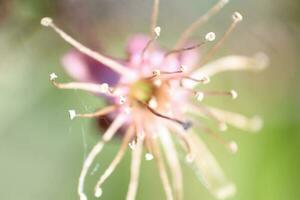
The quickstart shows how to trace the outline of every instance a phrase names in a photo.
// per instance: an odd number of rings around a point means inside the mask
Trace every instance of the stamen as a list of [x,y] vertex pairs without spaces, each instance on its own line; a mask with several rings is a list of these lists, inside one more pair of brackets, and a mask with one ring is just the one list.
[[182,200],[183,198],[183,190],[182,173],[181,168],[176,149],[175,145],[172,140],[169,130],[163,125],[156,125],[157,129],[162,134],[159,134],[160,140],[162,144],[163,149],[166,156],[166,160],[169,167],[171,171],[172,179],[173,186],[175,195],[174,195],[176,200]]
[[195,96],[197,101],[201,102],[204,98],[204,93],[202,92],[196,92]]
[[152,36],[152,37],[147,43],[142,52],[141,57],[143,60],[144,58],[144,56],[146,52],[151,46],[154,42],[155,41],[159,38],[161,30],[161,29],[160,27],[156,27],[153,31],[154,32],[154,36]]
[[212,42],[213,41],[216,39],[216,36],[214,32],[210,32],[208,33],[207,33],[205,37],[206,41]]
[[[228,128],[226,123],[220,119],[219,118],[215,113],[211,111],[211,109],[201,104],[197,104],[197,106],[190,105],[189,108],[190,112],[193,113],[202,115],[202,116],[210,118],[217,122],[219,126],[219,130],[222,131],[226,131],[227,129]],[[197,112],[198,111],[200,112]]]
[[110,113],[117,109],[117,107],[113,105],[112,106],[104,107],[106,108],[97,111],[93,113],[79,114],[76,113],[75,110],[69,110],[69,112],[71,120],[75,118],[75,117],[86,118],[93,118],[105,115]]
[[158,35],[157,34],[155,30],[155,29],[157,26],[157,22],[159,10],[159,0],[152,0],[154,1],[153,4],[152,12],[151,17],[151,24],[150,28],[152,36],[154,36],[154,34]]
[[228,91],[206,91],[196,92],[196,96],[199,93],[201,93],[206,96],[229,96],[233,98],[231,99],[236,99],[238,95],[236,91],[235,90],[232,90]]
[[166,194],[166,198],[167,200],[171,200],[175,199],[173,197],[171,186],[168,178],[168,174],[167,173],[165,164],[163,158],[161,154],[160,147],[157,142],[156,140],[152,139],[153,151],[154,155],[156,159],[156,161],[162,183],[164,189]]
[[127,131],[124,138],[121,146],[117,154],[109,166],[100,178],[97,183],[95,187],[95,194],[93,194],[97,197],[99,197],[102,195],[102,191],[101,186],[113,172],[123,157],[128,143],[133,134],[134,128],[133,130],[133,126],[130,126]]
[[59,77],[54,73],[51,73],[50,76],[50,80],[53,81]]
[[170,120],[179,124],[183,127],[184,130],[187,130],[192,127],[192,123],[188,121],[185,122],[178,119],[167,116],[160,113],[159,113],[153,109],[147,104],[140,101],[139,102],[144,105],[145,105],[148,110],[153,114],[159,117]]
[[[210,78],[207,76],[204,75],[198,79],[192,78],[194,77],[184,76],[181,78],[186,79],[196,82],[199,82],[204,84],[208,84],[210,82]],[[183,85],[185,85],[184,83]]]
[[149,161],[153,160],[154,156],[150,153],[146,153],[145,155],[145,159],[148,161]]
[[238,147],[236,143],[237,142],[232,141],[228,142],[224,140],[224,139],[219,136],[220,135],[216,133],[211,129],[202,125],[197,122],[194,123],[198,125],[198,127],[199,127],[215,139],[232,153],[236,153],[238,149]]
[[237,12],[235,12],[232,16],[233,21],[229,28],[228,29],[222,37],[213,47],[203,59],[201,60],[200,65],[201,66],[207,62],[219,49],[225,41],[235,28],[238,23],[242,21],[242,19],[243,19],[241,14]]
[[170,51],[166,53],[165,52],[165,57],[167,57],[172,54],[179,53],[181,53],[185,51],[188,51],[196,49],[200,47],[204,44],[206,43],[204,42],[200,43],[199,43],[195,45],[187,47],[176,49]]
[[136,149],[132,151],[131,167],[130,171],[131,175],[130,177],[130,181],[126,198],[126,200],[135,200],[136,194],[137,193],[140,169],[141,159],[143,148],[143,140],[138,140],[136,147]]
[[69,115],[71,120],[73,120],[76,116],[76,111],[74,110],[69,110]]
[[69,35],[55,25],[52,19],[48,17],[46,17],[41,20],[41,24],[46,27],[50,27],[55,31],[68,43],[77,49],[81,52],[105,65],[116,72],[122,75],[126,74],[132,77],[133,73],[130,69],[125,67],[119,63],[99,53],[88,48],[82,44],[77,41]]
[[219,2],[212,7],[209,11],[199,18],[194,22],[183,32],[175,46],[177,49],[178,47],[180,48],[189,38],[195,31],[197,29],[206,22],[213,16],[221,10],[229,1],[230,0],[220,0]]
[[57,75],[53,73],[51,74],[50,75],[50,79],[54,86],[60,89],[67,89],[82,90],[95,93],[100,93],[108,95],[112,95],[107,83],[100,84],[88,83],[77,82],[61,83],[56,82],[57,76]]

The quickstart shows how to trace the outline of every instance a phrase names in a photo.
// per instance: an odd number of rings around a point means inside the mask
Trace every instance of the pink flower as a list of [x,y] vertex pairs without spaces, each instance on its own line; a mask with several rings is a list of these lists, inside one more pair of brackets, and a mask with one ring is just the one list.
[[[201,176],[204,186],[217,198],[224,199],[233,195],[236,187],[226,178],[217,162],[204,143],[195,133],[197,127],[209,134],[234,154],[239,146],[233,141],[226,142],[218,134],[199,122],[199,117],[210,118],[216,123],[221,131],[225,131],[229,125],[245,130],[256,131],[261,127],[261,121],[258,117],[248,118],[238,114],[207,106],[200,102],[208,96],[226,96],[236,99],[238,94],[233,90],[229,91],[205,91],[197,89],[196,85],[207,84],[212,76],[223,71],[246,70],[260,70],[266,67],[268,60],[264,54],[258,54],[253,57],[235,55],[224,57],[212,62],[208,62],[228,36],[242,19],[241,13],[235,12],[232,16],[233,21],[229,28],[221,38],[203,58],[199,59],[197,49],[205,43],[214,41],[216,36],[213,32],[209,32],[204,38],[203,43],[186,43],[194,31],[215,14],[226,4],[228,0],[221,0],[207,13],[194,22],[182,35],[175,46],[174,50],[167,51],[160,48],[157,42],[162,29],[156,25],[159,0],[154,0],[151,24],[151,36],[141,35],[136,35],[129,39],[126,51],[128,56],[123,60],[116,60],[89,49],[71,37],[55,25],[51,18],[42,18],[42,25],[53,28],[63,39],[77,49],[70,52],[63,57],[63,64],[67,72],[78,82],[64,83],[56,82],[57,77],[54,73],[49,76],[55,86],[61,89],[78,89],[101,95],[107,99],[110,105],[94,113],[79,114],[74,110],[69,111],[71,119],[83,117],[90,118],[107,116],[112,122],[100,140],[93,148],[85,160],[79,179],[78,192],[81,200],[87,199],[84,189],[85,178],[95,157],[100,153],[103,147],[120,129],[124,130],[122,143],[119,151],[108,168],[100,178],[95,187],[95,196],[99,198],[102,194],[101,186],[119,164],[128,146],[132,151],[131,178],[126,200],[134,200],[136,195],[140,170],[140,165],[144,147],[146,147],[145,160],[156,160],[164,190],[168,200],[183,198],[181,169],[176,149],[171,136],[181,141],[182,148],[186,153],[186,161],[192,165]],[[160,148],[160,142],[165,153],[166,161],[170,169],[172,177],[172,185],[166,171],[165,161]]]

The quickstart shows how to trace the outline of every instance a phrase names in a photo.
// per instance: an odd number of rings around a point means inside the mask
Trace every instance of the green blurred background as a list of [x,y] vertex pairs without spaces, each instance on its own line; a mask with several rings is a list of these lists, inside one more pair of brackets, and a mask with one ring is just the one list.
[[[26,0],[0,0],[0,104],[1,115],[0,126],[0,200],[50,200],[77,199],[77,182],[83,160],[88,150],[97,142],[99,135],[94,122],[87,120],[69,120],[67,110],[72,109],[89,112],[104,104],[100,99],[78,91],[58,91],[49,82],[49,74],[54,71],[64,80],[70,80],[61,67],[61,57],[71,48],[51,31],[40,26],[40,17],[51,16],[62,27],[81,41],[90,46],[101,49],[113,56],[124,56],[124,48],[127,37],[136,32],[147,32],[152,1],[130,0]],[[231,13],[237,10],[243,13],[245,19],[227,41],[216,57],[232,54],[241,54],[252,55],[261,50],[270,56],[271,64],[268,69],[260,73],[237,72],[218,75],[212,81],[210,87],[222,89],[236,89],[239,93],[239,98],[235,101],[220,98],[212,100],[205,100],[207,104],[214,105],[251,116],[257,114],[264,118],[264,129],[258,134],[248,133],[232,128],[223,136],[227,139],[235,139],[239,145],[239,153],[232,155],[210,138],[205,138],[210,148],[214,153],[230,179],[236,183],[238,191],[233,200],[296,200],[300,198],[300,99],[299,91],[300,11],[300,0],[233,0],[228,6],[195,34],[196,39],[211,31],[222,34],[230,22]],[[162,35],[160,41],[165,47],[170,47],[185,27],[218,0],[161,0],[159,24],[162,28]],[[127,152],[124,160],[103,187],[104,192],[102,199],[118,200],[125,198],[129,177],[130,156]],[[164,194],[160,184],[156,168],[153,162],[144,162],[142,166],[142,175],[137,199],[142,200],[164,199]],[[184,171],[185,200],[203,199],[208,200],[214,199],[201,184],[189,166],[182,164]],[[93,165],[94,171],[88,177],[86,189],[92,200],[92,189],[96,180],[114,156],[119,146],[119,141],[116,139],[108,145]]]

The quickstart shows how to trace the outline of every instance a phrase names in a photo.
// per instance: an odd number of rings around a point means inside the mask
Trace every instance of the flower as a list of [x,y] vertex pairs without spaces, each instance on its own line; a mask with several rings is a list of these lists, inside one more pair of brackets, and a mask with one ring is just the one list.
[[[234,154],[239,148],[234,141],[227,142],[211,129],[199,122],[199,116],[209,118],[215,121],[221,131],[227,130],[227,125],[250,131],[258,131],[262,124],[259,117],[250,118],[234,113],[207,106],[200,102],[207,96],[228,96],[235,100],[238,96],[236,90],[224,91],[203,91],[196,88],[197,85],[208,84],[211,76],[224,71],[247,70],[257,71],[265,68],[268,63],[267,57],[261,53],[252,57],[233,55],[222,58],[212,62],[208,62],[243,17],[240,13],[236,12],[232,14],[232,22],[227,31],[200,60],[196,49],[208,42],[212,42],[217,38],[214,32],[208,32],[200,44],[191,43],[187,42],[194,31],[227,4],[229,0],[221,0],[207,12],[186,29],[176,44],[174,50],[167,51],[159,47],[157,40],[161,33],[161,28],[157,24],[159,0],[154,0],[151,22],[151,36],[141,35],[135,35],[129,41],[126,49],[128,57],[124,60],[115,60],[92,50],[77,41],[55,25],[51,18],[46,17],[41,20],[42,25],[53,28],[63,39],[77,49],[70,52],[63,59],[63,64],[67,72],[78,82],[62,83],[57,82],[57,75],[52,73],[49,78],[58,89],[77,89],[90,92],[106,98],[110,105],[93,113],[79,114],[74,110],[69,111],[70,119],[107,117],[111,122],[101,139],[92,149],[85,161],[79,178],[78,193],[81,200],[86,200],[87,196],[84,192],[84,183],[88,172],[95,158],[101,151],[104,145],[111,140],[118,130],[123,130],[122,144],[116,156],[97,182],[94,195],[99,198],[102,194],[101,187],[117,166],[128,147],[132,150],[131,176],[126,200],[134,200],[137,192],[140,169],[144,146],[146,150],[145,160],[149,161],[154,159],[157,164],[163,187],[168,200],[183,198],[181,169],[178,156],[173,141],[172,135],[179,140],[186,154],[186,161],[192,165],[201,176],[204,185],[217,199],[224,199],[233,195],[236,187],[226,178],[217,162],[204,143],[195,133],[196,128],[200,128],[214,138]],[[172,185],[168,177],[164,158],[161,152],[161,145],[165,153],[166,160],[172,176]]]

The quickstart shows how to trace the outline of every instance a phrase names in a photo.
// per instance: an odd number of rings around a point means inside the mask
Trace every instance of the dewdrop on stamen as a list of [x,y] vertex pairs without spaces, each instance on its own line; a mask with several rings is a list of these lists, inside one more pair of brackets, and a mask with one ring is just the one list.
[[54,73],[51,73],[50,76],[50,80],[53,81],[59,77]]
[[68,113],[69,111],[69,116],[72,121],[76,116],[76,111],[74,110],[69,110]]
[[100,198],[102,196],[103,192],[101,188],[96,188],[96,190],[94,194],[96,198]]
[[234,12],[232,16],[232,18],[234,21],[235,22],[241,22],[243,20],[243,16],[238,12]]
[[216,36],[214,32],[210,32],[206,34],[205,39],[206,41],[211,42],[215,40],[216,38]]
[[46,27],[50,26],[53,22],[52,18],[48,17],[45,17],[41,19],[41,25],[45,26]]
[[232,90],[231,89],[230,94],[232,97],[232,99],[236,99],[238,97],[238,93],[234,90]]

